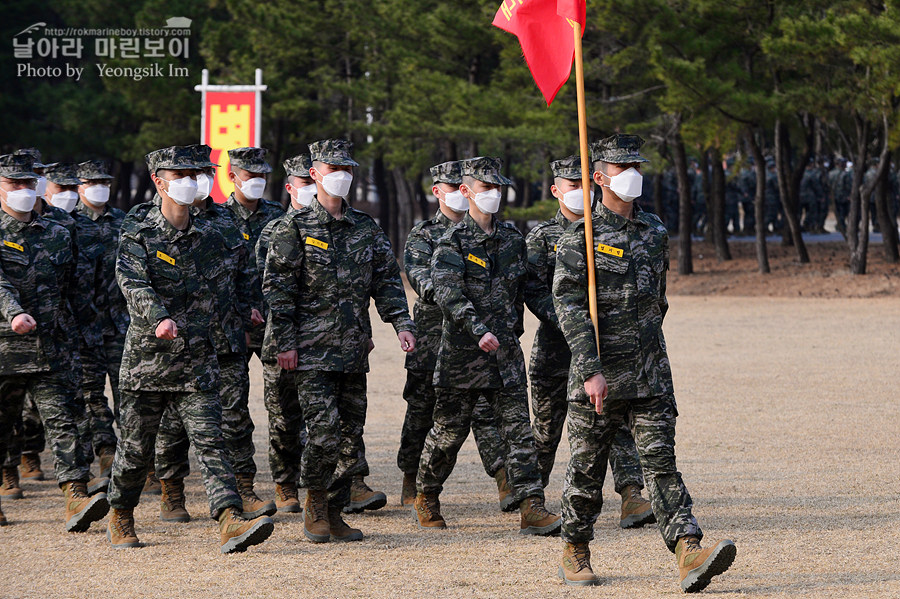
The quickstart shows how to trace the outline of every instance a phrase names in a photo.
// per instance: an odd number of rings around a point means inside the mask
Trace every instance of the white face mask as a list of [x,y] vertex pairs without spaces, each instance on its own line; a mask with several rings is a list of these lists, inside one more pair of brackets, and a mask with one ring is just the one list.
[[110,191],[109,185],[103,184],[96,184],[85,188],[84,195],[89,202],[95,205],[104,205],[109,201]]
[[213,180],[211,176],[204,173],[197,174],[197,191],[194,199],[199,200],[207,198],[210,194]]
[[632,167],[616,175],[609,177],[610,183],[607,187],[623,201],[629,203],[641,195],[642,189],[643,178],[636,168]]
[[500,190],[495,188],[484,192],[475,193],[474,201],[479,210],[486,214],[494,214],[499,210],[501,199],[501,194]]
[[465,213],[468,209],[468,201],[459,190],[457,190],[449,193],[445,192],[443,201],[446,206],[455,212],[460,213]]
[[27,213],[31,212],[35,204],[37,195],[35,189],[21,189],[12,191],[6,191],[6,204],[14,211],[21,213]]
[[197,194],[198,184],[196,180],[188,176],[168,181],[168,185],[166,193],[176,204],[183,206],[191,206],[195,200]]
[[[242,193],[247,199],[256,200],[261,198],[265,192],[266,184],[265,178],[261,177],[255,177],[244,181],[241,181],[238,187]],[[236,182],[241,180],[236,178]]]
[[50,199],[50,204],[55,207],[63,210],[70,214],[73,211],[77,203],[79,197],[77,192],[72,190],[68,190],[53,194]]
[[346,198],[350,191],[353,179],[353,175],[349,172],[345,171],[336,171],[323,176],[321,182],[323,188],[326,193],[333,197]]
[[292,200],[302,207],[309,207],[316,195],[317,189],[314,183],[303,187],[294,187],[296,194],[292,196]]
[[[563,194],[562,202],[568,210],[578,215],[584,214],[583,189],[575,189]],[[590,193],[591,202],[593,205],[594,196],[594,192],[592,189]]]
[[40,176],[37,180],[36,187],[36,195],[42,197],[46,192],[47,184],[47,180],[44,176]]

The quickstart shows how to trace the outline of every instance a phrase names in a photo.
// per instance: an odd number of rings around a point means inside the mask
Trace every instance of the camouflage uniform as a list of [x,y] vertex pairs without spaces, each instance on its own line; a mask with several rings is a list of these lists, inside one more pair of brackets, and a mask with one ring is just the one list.
[[[571,356],[568,345],[559,328],[559,322],[554,309],[551,289],[555,270],[558,240],[572,223],[559,210],[555,217],[534,227],[526,237],[528,279],[529,283],[525,297],[526,305],[541,321],[535,336],[529,367],[531,386],[532,427],[543,485],[547,485],[553,467],[567,412],[567,384]],[[629,427],[623,422],[614,435],[609,456],[616,492],[621,493],[628,485],[643,489],[644,483],[636,447]],[[581,181],[580,159],[574,156],[551,164],[554,177]]]
[[802,222],[803,230],[813,233],[819,232],[819,224],[822,219],[821,215],[825,207],[824,203],[825,191],[823,184],[821,170],[811,165],[805,171],[802,178],[799,195],[801,211],[805,212]]
[[766,183],[765,192],[765,226],[768,231],[771,227],[772,232],[778,232],[782,227],[781,217],[782,209],[777,177],[774,167],[774,162],[770,165],[767,165]]
[[[554,303],[562,331],[572,351],[569,391],[568,434],[572,452],[563,493],[563,539],[571,543],[589,542],[593,537],[593,526],[601,507],[607,457],[614,433],[630,417],[654,514],[667,547],[674,552],[678,538],[690,535],[701,537],[701,531],[691,512],[692,502],[675,464],[674,444],[676,409],[670,367],[661,326],[668,305],[665,295],[666,272],[669,262],[668,235],[659,218],[637,209],[631,221],[600,204],[593,221],[600,356],[598,352],[588,308],[584,221],[573,224],[559,240],[553,288]],[[643,141],[635,136],[612,136],[592,152],[594,161],[621,163],[644,161],[637,152]],[[606,377],[609,387],[602,414],[597,415],[584,390],[583,381],[600,372]]]
[[[409,234],[405,247],[404,266],[410,284],[419,296],[414,306],[414,318],[417,332],[416,351],[407,355],[405,363],[408,377],[402,395],[407,404],[396,463],[402,472],[413,475],[417,473],[426,438],[434,423],[433,418],[436,396],[433,381],[443,321],[443,316],[434,299],[434,288],[431,277],[431,260],[437,242],[454,223],[439,210],[434,217],[416,225]],[[494,477],[504,465],[505,448],[498,431],[492,407],[484,397],[479,397],[473,409],[471,426],[484,469],[489,476]],[[450,162],[433,167],[431,171],[435,184],[443,182],[458,186],[461,181],[460,162]]]
[[[301,476],[303,483],[312,491],[328,490],[328,508],[342,508],[349,503],[351,477],[367,474],[367,464],[360,457],[366,410],[366,373],[368,369],[368,344],[372,334],[368,308],[371,297],[383,320],[392,324],[397,332],[416,330],[409,314],[399,269],[388,239],[372,218],[344,203],[342,217],[336,220],[317,200],[310,207],[282,220],[273,228],[262,287],[270,312],[272,334],[279,353],[294,350],[298,353],[296,382],[308,436],[302,455]],[[309,145],[313,160],[339,165],[357,165],[349,156],[350,143],[340,140],[329,140]]]
[[[452,471],[460,448],[468,435],[473,409],[481,396],[492,405],[505,451],[505,467],[513,502],[517,504],[529,497],[544,498],[529,417],[524,360],[518,338],[523,332],[524,297],[526,281],[526,255],[524,238],[514,226],[493,219],[493,233],[486,234],[468,212],[460,222],[450,227],[437,244],[431,261],[431,274],[435,300],[445,316],[435,371],[437,401],[434,410],[434,424],[425,442],[416,483],[419,494],[439,494]],[[507,185],[511,182],[499,173],[500,159],[483,157],[463,161],[463,173],[490,184]],[[488,331],[498,338],[500,348],[490,353],[481,350],[477,343]]]
[[740,202],[743,209],[743,222],[742,231],[744,235],[754,234],[756,225],[755,212],[756,173],[754,168],[746,167],[739,172],[738,183],[741,194],[741,198]]
[[[226,277],[228,265],[219,258],[228,252],[224,238],[209,224],[193,217],[185,231],[176,230],[154,205],[142,220],[130,219],[123,228],[116,270],[117,279],[127,301],[132,320],[126,336],[121,373],[121,438],[113,464],[109,494],[110,506],[116,509],[130,509],[137,505],[152,458],[157,430],[166,407],[173,403],[184,425],[199,462],[210,505],[211,516],[215,518],[227,507],[242,509],[242,501],[237,492],[233,469],[226,459],[221,430],[222,408],[218,397],[219,371],[214,342],[216,329],[221,325],[216,296],[221,278]],[[195,168],[192,164],[171,164],[171,154],[155,152],[147,157],[152,173],[161,168]],[[178,326],[178,336],[172,340],[156,338],[156,326],[165,319],[173,319]]]

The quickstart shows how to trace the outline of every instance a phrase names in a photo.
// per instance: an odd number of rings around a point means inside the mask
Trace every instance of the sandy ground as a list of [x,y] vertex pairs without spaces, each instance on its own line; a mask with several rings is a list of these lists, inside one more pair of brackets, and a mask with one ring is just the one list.
[[[705,591],[723,597],[900,597],[900,496],[896,381],[899,370],[900,305],[895,298],[859,299],[710,298],[675,296],[665,325],[679,405],[678,460],[707,539],[732,538],[738,546],[737,561]],[[147,497],[137,510],[138,531],[147,548],[116,552],[106,544],[105,521],[83,534],[64,533],[62,496],[53,482],[24,483],[26,499],[2,503],[12,525],[0,530],[0,597],[456,597],[653,597],[678,595],[677,571],[655,528],[624,532],[617,527],[619,502],[609,483],[604,495],[610,500],[597,522],[593,564],[605,584],[590,590],[565,587],[555,578],[562,542],[552,539],[519,536],[517,516],[498,511],[494,484],[483,472],[470,438],[441,499],[450,528],[441,532],[419,532],[409,511],[397,507],[401,476],[394,462],[404,410],[402,356],[389,326],[376,324],[366,437],[372,486],[387,491],[390,505],[380,511],[347,518],[367,534],[363,543],[314,545],[304,540],[298,517],[279,514],[271,541],[242,555],[222,556],[197,474],[188,479],[188,508],[195,518],[190,524],[162,524],[156,499]],[[261,496],[274,494],[265,455],[266,435],[259,364],[254,361],[252,398]],[[558,510],[568,450],[564,441],[547,495],[551,509]],[[525,346],[529,352],[536,323],[529,315]]]

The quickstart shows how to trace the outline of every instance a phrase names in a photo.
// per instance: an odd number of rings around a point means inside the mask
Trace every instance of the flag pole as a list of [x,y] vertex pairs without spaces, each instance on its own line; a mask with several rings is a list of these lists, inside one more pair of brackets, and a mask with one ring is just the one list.
[[575,41],[575,55],[574,59],[576,72],[577,99],[582,180],[587,268],[589,310],[593,326],[598,355],[600,353],[598,323],[597,295],[596,288],[593,243],[592,209],[590,192],[591,188],[590,163],[587,130],[587,121],[584,80],[582,41],[582,28],[580,23],[571,21],[573,25]]

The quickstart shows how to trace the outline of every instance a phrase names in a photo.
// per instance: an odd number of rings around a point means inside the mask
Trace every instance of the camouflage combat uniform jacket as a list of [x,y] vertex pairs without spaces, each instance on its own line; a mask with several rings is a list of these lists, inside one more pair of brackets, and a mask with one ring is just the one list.
[[658,217],[635,207],[633,220],[626,219],[600,204],[594,215],[593,228],[600,352],[598,357],[588,305],[584,221],[579,221],[569,228],[559,241],[553,289],[554,303],[561,327],[572,353],[570,387],[570,400],[575,393],[584,396],[583,381],[601,372],[608,382],[610,400],[657,396],[673,393],[671,371],[661,324],[668,306],[665,294],[666,274],[669,264],[668,233]]
[[333,218],[318,201],[314,201],[309,209],[300,211],[278,223],[272,233],[266,264],[263,288],[272,317],[272,329],[278,352],[298,350],[298,370],[356,373],[368,372],[368,343],[372,333],[368,309],[371,297],[382,319],[392,324],[395,330],[415,332],[415,326],[410,318],[399,268],[386,235],[370,216],[345,204],[343,216],[340,220]]
[[[262,230],[255,246],[255,264],[258,276],[262,281],[272,233],[279,222],[298,212],[291,204],[283,216],[269,222]],[[272,321],[267,303],[263,302],[262,313],[266,320],[265,331],[261,353],[261,361],[272,363],[277,362],[278,349],[272,331]]]
[[[440,240],[432,258],[431,269],[435,300],[442,310],[444,319],[435,376],[435,386],[465,389],[483,389],[522,386],[526,384],[524,359],[518,337],[523,333],[524,300],[526,283],[526,252],[524,236],[512,225],[493,220],[493,233],[488,236],[467,212],[461,222],[452,226]],[[500,348],[490,353],[481,350],[477,342],[489,331],[499,340]]]

